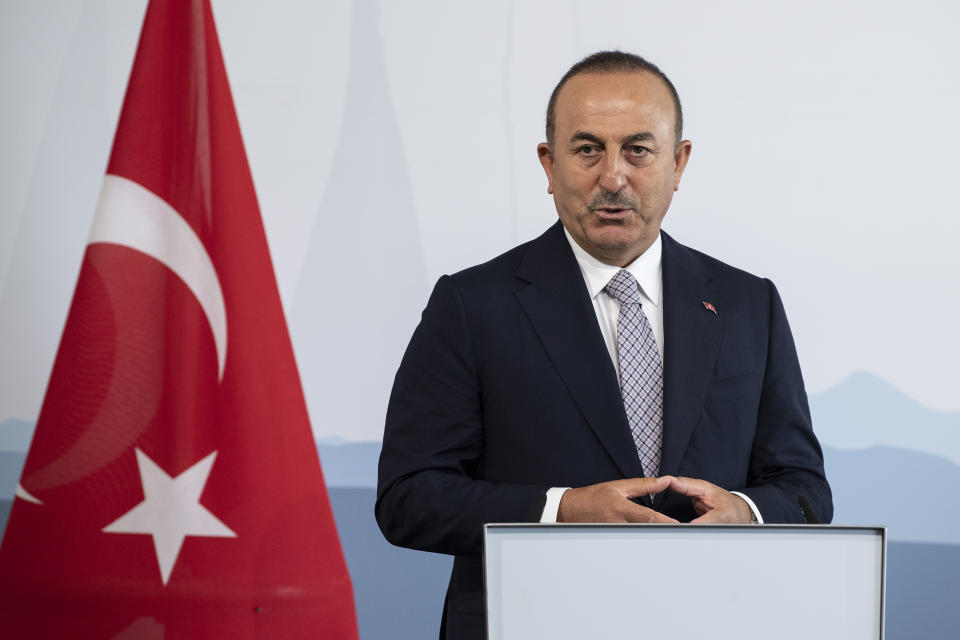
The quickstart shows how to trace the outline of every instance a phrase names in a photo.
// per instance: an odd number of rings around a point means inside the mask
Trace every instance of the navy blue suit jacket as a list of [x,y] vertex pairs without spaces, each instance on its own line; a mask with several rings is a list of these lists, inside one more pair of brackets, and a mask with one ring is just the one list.
[[[456,556],[443,617],[447,638],[483,637],[482,524],[490,522],[538,521],[546,489],[555,486],[580,486],[643,475],[625,414],[616,373],[605,346],[581,272],[559,222],[541,236],[486,263],[439,279],[398,370],[389,404],[379,470],[376,518],[386,538],[397,545]],[[832,497],[824,475],[821,449],[812,431],[806,395],[793,342],[780,298],[773,284],[683,246],[663,232],[664,422],[661,474],[699,478],[750,496],[767,522],[803,522],[798,496],[805,495],[825,523],[832,517]],[[653,499],[652,507],[683,522],[696,517],[689,498],[666,492]],[[713,304],[717,314],[705,308],[703,301]]]

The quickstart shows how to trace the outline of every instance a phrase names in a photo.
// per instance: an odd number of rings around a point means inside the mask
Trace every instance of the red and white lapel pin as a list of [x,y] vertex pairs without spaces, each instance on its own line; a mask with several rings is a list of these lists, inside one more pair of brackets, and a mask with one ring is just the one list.
[[715,306],[711,303],[706,301],[702,301],[704,308],[708,310],[713,312],[716,316],[717,314],[717,310]]

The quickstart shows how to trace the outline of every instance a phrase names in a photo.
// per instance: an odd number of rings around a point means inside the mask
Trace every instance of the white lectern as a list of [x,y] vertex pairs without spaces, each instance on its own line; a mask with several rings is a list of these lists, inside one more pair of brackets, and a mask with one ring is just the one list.
[[886,532],[884,528],[817,525],[586,525],[489,524],[484,529],[484,570],[489,640],[632,638],[794,639],[881,640],[883,636]]

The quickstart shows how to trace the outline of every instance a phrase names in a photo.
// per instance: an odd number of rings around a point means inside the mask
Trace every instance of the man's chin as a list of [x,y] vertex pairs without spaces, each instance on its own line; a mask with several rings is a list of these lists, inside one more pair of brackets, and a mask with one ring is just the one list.
[[[655,233],[648,238],[646,234],[624,234],[622,228],[618,230],[611,229],[609,233],[590,233],[587,237],[594,250],[588,252],[601,261],[622,266],[631,262],[649,247],[655,237]],[[612,231],[621,231],[616,234]]]
[[615,251],[620,252],[628,250],[632,247],[644,244],[642,236],[635,233],[630,234],[624,233],[623,227],[616,229],[608,229],[598,230],[588,235],[588,240],[597,248],[604,251]]

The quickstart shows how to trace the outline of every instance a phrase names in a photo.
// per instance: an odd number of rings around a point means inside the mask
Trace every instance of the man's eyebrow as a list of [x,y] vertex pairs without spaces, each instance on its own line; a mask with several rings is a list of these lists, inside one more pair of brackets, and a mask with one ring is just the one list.
[[581,131],[577,131],[570,137],[570,142],[573,143],[580,141],[584,141],[591,142],[598,145],[603,146],[602,140],[597,136],[588,132]]
[[622,146],[638,142],[656,142],[656,138],[651,132],[643,131],[624,137],[621,141]]
[[[621,145],[626,145],[639,142],[656,142],[655,135],[648,131],[643,131],[631,134],[621,139]],[[603,146],[603,141],[597,136],[591,133],[583,131],[576,131],[570,138],[570,143],[575,143],[581,141],[587,141],[598,145]]]

